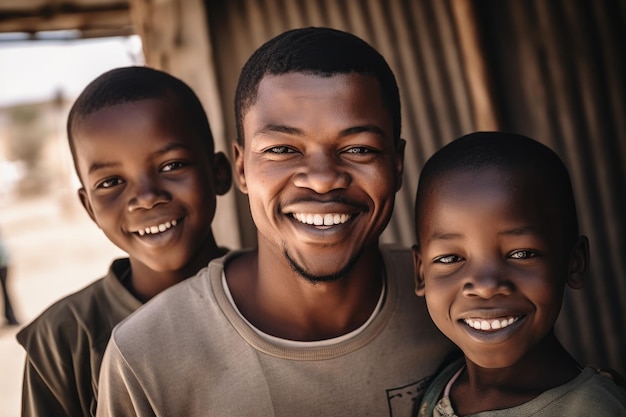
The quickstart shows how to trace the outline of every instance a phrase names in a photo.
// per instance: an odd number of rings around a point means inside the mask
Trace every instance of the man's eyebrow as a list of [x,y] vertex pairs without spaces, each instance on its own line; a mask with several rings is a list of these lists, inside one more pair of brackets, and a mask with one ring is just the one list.
[[[269,133],[269,132],[276,133],[280,133],[297,136],[304,136],[304,131],[298,128],[283,125],[269,124],[259,129],[254,135]],[[363,133],[373,133],[381,136],[385,136],[385,132],[379,127],[375,125],[360,125],[341,130],[341,136],[348,136]]]
[[384,137],[385,133],[383,129],[375,125],[359,125],[352,127],[348,128],[342,131],[342,136],[347,136],[362,133],[373,133]]
[[297,136],[303,136],[304,132],[300,129],[284,125],[267,124],[255,132],[254,136],[267,133],[279,133]]

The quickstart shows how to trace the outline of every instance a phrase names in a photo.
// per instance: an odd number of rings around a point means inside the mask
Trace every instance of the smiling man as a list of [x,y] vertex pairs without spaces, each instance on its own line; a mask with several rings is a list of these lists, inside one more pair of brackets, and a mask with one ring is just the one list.
[[98,416],[154,415],[171,416],[244,415],[267,416],[410,416],[426,385],[453,346],[431,324],[423,301],[414,295],[412,256],[409,249],[379,246],[379,238],[393,212],[395,194],[401,186],[405,142],[400,137],[400,101],[395,78],[383,57],[364,41],[348,33],[326,28],[306,28],[285,32],[260,47],[242,69],[234,104],[238,136],[234,148],[235,175],[240,190],[248,195],[252,216],[258,230],[258,248],[230,253],[187,282],[159,297],[115,330],[104,360]]

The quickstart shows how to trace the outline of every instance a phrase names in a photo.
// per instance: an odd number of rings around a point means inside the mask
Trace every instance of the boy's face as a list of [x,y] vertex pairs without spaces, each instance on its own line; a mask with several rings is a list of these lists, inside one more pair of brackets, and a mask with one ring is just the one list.
[[252,215],[258,230],[260,250],[273,253],[276,258],[285,256],[288,262],[302,275],[316,281],[328,279],[345,271],[366,247],[376,244],[392,213],[395,193],[401,185],[404,141],[395,144],[390,113],[383,105],[378,82],[373,78],[356,74],[345,74],[323,77],[300,73],[291,73],[278,76],[267,76],[260,82],[257,101],[246,113],[243,122],[245,147],[236,144],[234,149],[236,173],[240,189],[248,195]]
[[228,191],[215,180],[228,165],[226,161],[213,155],[208,155],[200,137],[195,133],[176,100],[147,99],[103,108],[89,115],[75,126],[73,135],[79,174],[84,186],[78,193],[82,202],[91,217],[114,244],[129,254],[131,260],[140,262],[155,271],[175,271],[183,268],[196,257],[204,256],[216,204],[216,195]]
[[500,368],[512,365],[521,359],[551,331],[559,313],[566,283],[575,288],[582,287],[581,275],[586,267],[586,240],[582,239],[573,250],[564,241],[557,205],[544,184],[526,174],[490,168],[480,171],[453,172],[440,177],[430,184],[422,205],[418,221],[418,240],[421,246],[415,250],[418,295],[425,295],[431,317],[443,333],[462,349],[468,359],[482,367]]

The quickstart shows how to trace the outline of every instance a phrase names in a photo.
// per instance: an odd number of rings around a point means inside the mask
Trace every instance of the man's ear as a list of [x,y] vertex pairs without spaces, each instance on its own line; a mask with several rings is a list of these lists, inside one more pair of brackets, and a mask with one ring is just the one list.
[[574,289],[580,289],[584,287],[584,277],[589,265],[589,244],[587,236],[580,236],[570,255],[567,284]]
[[84,208],[89,216],[96,225],[98,225],[91,204],[87,195],[87,193],[83,186],[78,191],[78,196],[81,203]]
[[235,175],[235,179],[238,187],[242,193],[247,194],[247,185],[245,177],[244,160],[244,147],[238,143],[233,143],[233,156],[235,168],[234,167]]
[[215,182],[215,190],[217,195],[223,195],[227,193],[230,189],[232,185],[232,171],[230,163],[226,155],[222,152],[218,152],[213,155],[213,162],[212,160]]
[[406,141],[400,138],[396,146],[396,192],[400,190],[403,182],[404,160],[405,149],[406,145]]
[[423,276],[423,266],[419,249],[418,245],[413,245],[412,248],[413,259],[414,269],[415,291],[416,295],[421,296],[425,296],[425,284]]

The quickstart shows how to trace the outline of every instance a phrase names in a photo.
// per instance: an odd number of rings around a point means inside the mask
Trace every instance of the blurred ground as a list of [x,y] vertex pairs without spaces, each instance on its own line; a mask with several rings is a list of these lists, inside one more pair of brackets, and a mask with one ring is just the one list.
[[[14,338],[17,331],[40,313],[49,305],[60,298],[84,286],[105,274],[112,259],[124,255],[121,251],[108,241],[102,232],[95,226],[84,212],[76,196],[47,195],[20,200],[4,198],[0,202],[0,230],[10,252],[12,262],[8,277],[8,284],[14,309],[21,326],[7,326],[2,315],[0,315],[0,417],[16,417],[20,415],[20,402],[24,351]],[[4,311],[0,298],[0,313]]]

